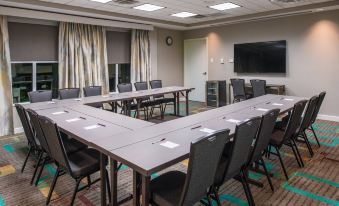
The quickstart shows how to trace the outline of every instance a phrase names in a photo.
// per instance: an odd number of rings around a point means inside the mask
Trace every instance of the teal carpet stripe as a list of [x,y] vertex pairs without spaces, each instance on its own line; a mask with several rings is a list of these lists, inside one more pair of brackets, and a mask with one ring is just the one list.
[[339,183],[334,182],[323,178],[321,178],[307,174],[308,173],[296,172],[294,176],[296,176],[305,177],[305,178],[320,182],[327,184],[334,187],[339,188]]
[[[321,142],[320,141],[320,145],[322,145],[328,147],[337,147],[335,146],[339,145],[339,139],[332,139],[332,142],[331,143]],[[314,140],[308,140],[312,143],[316,144],[318,143]]]
[[283,184],[283,188],[291,192],[307,197],[318,201],[323,202],[327,204],[335,206],[339,206],[339,201],[334,200],[324,197],[308,192],[297,188],[289,185],[288,182],[286,182]]
[[15,150],[12,145],[8,144],[5,144],[4,146],[3,144],[3,148],[6,152],[11,153],[15,152]]
[[[247,201],[245,201],[239,198],[235,197],[231,195],[225,194],[221,195],[220,196],[220,200],[221,202],[226,201],[239,206],[248,206],[248,205]],[[212,206],[217,206],[217,202],[214,200],[212,200]],[[207,205],[208,203],[207,199],[205,197],[202,201]]]
[[5,206],[5,202],[4,198],[0,195],[0,206]]

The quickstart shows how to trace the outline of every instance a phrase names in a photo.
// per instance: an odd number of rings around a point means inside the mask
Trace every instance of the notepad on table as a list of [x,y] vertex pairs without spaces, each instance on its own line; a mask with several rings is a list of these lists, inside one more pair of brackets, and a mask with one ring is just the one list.
[[283,106],[283,104],[279,103],[274,103],[271,105],[278,106]]
[[94,124],[96,125],[92,125],[84,127],[85,130],[90,130],[95,129],[100,127],[100,125]]
[[65,111],[58,111],[60,112],[55,112],[51,114],[53,115],[58,115],[66,113]]
[[227,121],[233,123],[240,123],[242,121],[234,119],[233,119],[229,119],[225,121]]
[[170,141],[167,141],[165,142],[160,144],[161,146],[166,147],[171,149],[175,148],[179,146],[180,145]]
[[282,100],[289,101],[294,101],[294,99],[289,98],[285,98]]
[[202,132],[209,133],[213,133],[216,131],[208,128],[204,128],[199,130]]
[[265,112],[269,110],[269,109],[262,108],[258,108],[255,110],[261,111],[265,111]]
[[71,123],[71,122],[75,122],[81,120],[80,118],[72,118],[74,119],[70,119],[66,120],[66,122]]

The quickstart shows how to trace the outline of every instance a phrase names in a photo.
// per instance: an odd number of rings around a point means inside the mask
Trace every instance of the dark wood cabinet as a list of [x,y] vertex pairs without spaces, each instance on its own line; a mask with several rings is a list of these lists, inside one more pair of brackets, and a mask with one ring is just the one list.
[[213,107],[217,107],[226,106],[227,102],[226,97],[227,97],[226,92],[227,91],[226,86],[226,81],[207,81],[206,84],[206,102],[207,106]]

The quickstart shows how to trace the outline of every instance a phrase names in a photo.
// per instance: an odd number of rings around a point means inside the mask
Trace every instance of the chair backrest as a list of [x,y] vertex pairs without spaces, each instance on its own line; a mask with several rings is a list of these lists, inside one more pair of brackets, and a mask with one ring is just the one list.
[[43,102],[48,101],[52,101],[52,91],[50,90],[38,90],[40,91],[36,91],[28,92],[29,99],[31,103]]
[[64,89],[59,89],[59,98],[62,99],[67,99],[78,98],[80,93],[80,89],[78,88],[66,88]]
[[321,92],[319,95],[318,101],[314,112],[312,115],[312,124],[315,123],[317,117],[319,112],[324,99],[326,95],[326,92]]
[[245,80],[243,79],[230,79],[233,90],[233,96],[235,97],[240,96],[244,96],[244,97],[246,96],[245,89]]
[[123,84],[118,84],[117,86],[119,94],[120,93],[131,92],[132,90],[132,84],[130,83],[121,83]]
[[266,94],[266,82],[265,80],[254,79],[250,80],[250,81],[252,88],[253,93],[253,97],[257,97],[262,96]]
[[50,151],[45,135],[42,130],[39,122],[38,115],[36,112],[30,109],[27,109],[26,111],[30,119],[31,125],[35,133],[34,132],[36,139],[40,140],[39,141],[41,146],[48,155],[52,155],[50,153]]
[[69,164],[68,159],[62,140],[57,126],[52,120],[47,117],[38,115],[40,116],[38,116],[41,128],[44,134],[48,134],[48,138],[46,138],[48,145],[54,145],[50,147],[49,146],[51,156],[58,164],[66,169],[70,172],[71,172]]
[[294,137],[294,136],[299,128],[300,128],[302,116],[304,110],[307,102],[307,100],[302,100],[296,103],[295,103],[291,114],[286,128],[285,131],[283,140],[281,144]]
[[36,147],[37,146],[32,129],[29,123],[29,121],[27,117],[26,112],[23,106],[19,104],[15,104],[16,109],[21,122],[24,130],[25,135],[29,144],[32,146]]
[[189,163],[188,167],[187,174],[184,186],[179,205],[186,206],[193,205],[201,199],[206,196],[206,192],[209,187],[213,184],[215,176],[219,161],[225,145],[229,138],[229,130],[222,130],[198,139],[197,139],[191,143],[189,159]]
[[250,157],[248,164],[250,164],[259,159],[262,155],[262,153],[267,147],[271,138],[276,122],[278,116],[280,111],[280,109],[273,109],[269,111],[262,115],[260,126],[251,152]]
[[136,91],[148,90],[148,86],[147,82],[138,82],[134,83],[134,84]]
[[234,141],[229,151],[225,151],[228,153],[228,157],[227,162],[222,169],[224,173],[221,173],[222,177],[216,177],[215,182],[216,185],[222,185],[224,181],[228,180],[234,177],[239,174],[243,166],[247,164],[249,156],[252,143],[255,138],[259,128],[261,120],[261,117],[255,117],[243,122],[236,126],[234,137]]
[[318,99],[319,101],[319,96],[313,96],[308,102],[304,115],[302,121],[300,128],[300,131],[304,131],[309,127],[311,126],[312,122],[312,118],[317,105]]
[[[153,80],[151,81],[150,82],[151,89],[156,89],[164,87],[162,85],[162,80]],[[155,95],[152,97],[157,98],[162,98],[165,96],[163,95]]]
[[83,88],[84,94],[85,97],[96,96],[98,96],[102,94],[102,87],[100,86],[88,86],[90,87],[85,87]]

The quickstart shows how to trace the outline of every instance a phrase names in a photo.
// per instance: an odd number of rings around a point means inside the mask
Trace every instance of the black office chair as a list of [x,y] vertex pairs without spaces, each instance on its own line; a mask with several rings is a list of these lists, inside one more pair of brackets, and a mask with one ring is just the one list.
[[[31,183],[32,184],[35,178],[37,172],[40,166],[40,168],[35,183],[36,187],[38,185],[42,172],[46,164],[46,162],[50,160],[51,155],[49,147],[46,139],[46,135],[48,139],[49,134],[45,135],[42,130],[40,125],[39,120],[38,114],[34,111],[30,109],[27,109],[26,111],[30,120],[30,124],[35,137],[39,142],[41,146],[40,145],[39,156],[38,161],[32,178]],[[68,138],[68,136],[60,132],[65,148],[67,154],[71,154],[78,151],[82,150],[87,149],[87,145],[83,144],[80,142],[74,139]]]
[[39,102],[52,101],[52,91],[50,90],[40,90],[36,91],[28,92],[28,96],[29,96],[30,103],[35,103]]
[[[72,196],[71,205],[75,204],[74,203],[77,192],[82,190],[88,187],[92,184],[99,181],[101,179],[98,179],[92,182],[90,181],[85,187],[79,188],[80,181],[84,178],[88,177],[93,174],[100,170],[100,153],[93,149],[87,149],[76,152],[71,154],[67,154],[65,147],[60,135],[57,125],[53,121],[46,117],[39,116],[39,122],[42,130],[44,134],[48,134],[48,138],[46,138],[48,145],[53,145],[53,147],[49,147],[51,155],[55,162],[57,166],[57,170],[54,177],[48,196],[46,203],[47,206],[50,202],[51,197],[58,178],[62,171],[69,173],[72,178],[76,180],[76,185]],[[108,172],[105,170],[105,174],[108,180]],[[106,186],[107,186],[109,191],[108,181]]]
[[250,81],[252,88],[252,94],[254,98],[257,97],[261,96],[266,95],[266,82],[265,80],[254,79],[250,80]]
[[313,134],[315,139],[316,139],[318,145],[320,148],[320,143],[317,136],[315,131],[313,127],[313,125],[315,122],[319,112],[324,99],[326,95],[326,92],[321,92],[319,95],[318,101],[315,109],[314,113],[312,114],[311,123],[310,127],[308,129],[312,131]]
[[[159,107],[162,112],[162,107],[161,109],[162,104],[159,100],[155,99],[151,99],[150,97],[146,97],[138,100],[142,102],[143,107],[146,107],[147,109],[147,115],[148,115],[147,119],[151,118],[153,114],[153,112],[152,111],[149,115],[148,112],[148,108],[151,107],[151,111],[154,110],[155,107]],[[136,91],[139,91],[148,90],[148,86],[147,82],[136,82],[134,84]]]
[[264,152],[267,148],[269,144],[275,125],[278,116],[280,111],[280,109],[274,109],[269,111],[262,115],[260,126],[253,146],[251,151],[250,156],[248,163],[248,167],[251,167],[253,163],[255,163],[263,167],[264,171],[270,185],[272,191],[274,191],[274,188],[270,178],[270,176],[267,169],[263,158],[262,157]]
[[[280,150],[283,145],[287,145],[287,146],[291,147],[292,150],[299,166],[302,167],[304,166],[301,156],[296,143],[295,138],[297,137],[298,133],[297,133],[301,123],[302,116],[305,106],[307,102],[306,100],[303,100],[298,102],[294,104],[293,110],[289,118],[289,120],[285,130],[277,129],[273,132],[270,142],[270,146],[268,151],[268,155],[271,154],[278,156],[284,173],[287,180],[288,180],[288,175],[287,173],[279,150]],[[276,153],[275,153],[271,151],[271,147],[275,148]]]
[[246,95],[245,88],[245,80],[243,79],[230,79],[233,90],[233,103],[235,102],[239,102],[245,100],[246,100],[251,96],[247,94]]
[[[165,106],[162,106],[161,113],[162,119],[166,110],[166,106],[171,104],[174,105],[175,103],[175,98],[167,98],[163,95],[156,95],[152,97]],[[151,80],[150,83],[151,89],[155,89],[162,88],[162,81],[160,80]],[[154,109],[155,108],[151,109],[151,116],[153,115]]]
[[85,97],[96,96],[102,95],[102,87],[100,86],[87,86],[89,87],[85,87],[83,88],[84,94]]
[[35,138],[32,130],[30,126],[29,121],[26,114],[25,110],[23,106],[19,104],[15,104],[16,109],[21,122],[24,130],[24,132],[28,142],[29,149],[25,159],[22,167],[21,172],[23,172],[25,168],[30,155],[38,152],[40,147],[39,143]]
[[211,187],[210,196],[217,201],[218,206],[222,205],[221,204],[218,192],[220,187],[224,182],[229,180],[233,178],[240,180],[243,186],[249,205],[255,205],[248,183],[246,167],[251,149],[251,145],[257,134],[261,121],[261,117],[256,117],[244,122],[243,122],[236,126],[234,137],[234,141],[229,143],[226,145],[217,170],[213,186]]
[[[161,175],[150,182],[151,199],[150,201],[152,205],[167,206],[188,206],[193,205],[198,202],[203,198],[206,197],[206,192],[213,183],[218,164],[226,142],[228,139],[229,130],[224,130],[196,139],[191,143],[188,168],[187,170],[187,174],[179,171],[171,171]],[[208,198],[210,203],[211,203],[210,198]]]
[[80,90],[79,88],[67,88],[63,89],[59,89],[59,97],[61,100],[66,99],[79,98]]

